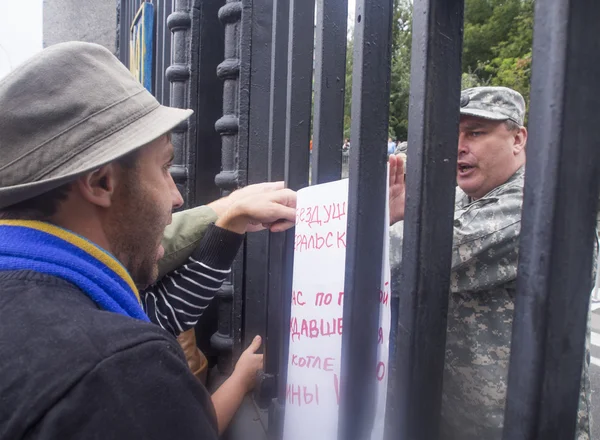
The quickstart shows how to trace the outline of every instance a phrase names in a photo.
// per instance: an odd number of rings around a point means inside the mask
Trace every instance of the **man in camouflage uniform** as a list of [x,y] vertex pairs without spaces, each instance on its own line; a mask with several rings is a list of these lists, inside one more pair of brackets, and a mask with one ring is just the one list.
[[[449,303],[442,409],[441,440],[500,440],[502,436],[514,304],[525,165],[525,147],[528,133],[524,125],[525,104],[523,97],[516,91],[502,87],[480,87],[464,90],[461,96],[460,124],[452,256],[451,287]],[[587,372],[590,360],[587,356],[584,366],[578,423],[577,440],[590,440],[590,387]],[[398,288],[403,223],[398,223],[391,228],[391,249],[393,290]]]

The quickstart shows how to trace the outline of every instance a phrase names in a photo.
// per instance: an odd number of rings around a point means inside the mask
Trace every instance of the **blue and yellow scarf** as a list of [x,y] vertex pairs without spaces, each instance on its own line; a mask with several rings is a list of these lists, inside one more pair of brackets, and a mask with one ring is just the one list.
[[54,276],[61,278],[77,286],[102,309],[145,321],[149,321],[140,304],[139,293],[131,277],[126,270],[111,254],[82,237],[66,230],[47,223],[35,221],[8,220],[0,222],[0,271],[29,270]]

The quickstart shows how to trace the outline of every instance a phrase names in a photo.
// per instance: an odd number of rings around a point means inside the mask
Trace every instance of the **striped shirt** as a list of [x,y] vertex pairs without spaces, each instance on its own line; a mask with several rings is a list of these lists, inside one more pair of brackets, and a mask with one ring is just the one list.
[[142,305],[150,320],[175,336],[195,326],[205,310],[216,295],[223,283],[231,272],[231,266],[242,242],[244,236],[218,227],[213,224],[209,226],[204,236],[196,249],[183,266],[167,275],[140,293]]

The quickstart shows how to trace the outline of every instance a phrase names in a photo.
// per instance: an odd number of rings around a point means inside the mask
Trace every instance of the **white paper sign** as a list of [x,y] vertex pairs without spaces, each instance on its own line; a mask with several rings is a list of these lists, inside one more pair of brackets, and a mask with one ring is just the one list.
[[[348,179],[339,181],[309,187],[298,191],[293,278],[293,289],[290,328],[290,350],[289,354],[284,427],[284,440],[337,440],[338,423],[341,346],[341,337],[343,329],[343,302],[346,244]],[[391,317],[390,304],[390,287],[388,209],[386,202],[386,216],[380,220],[385,223],[381,290],[372,294],[379,294],[381,309],[378,336],[378,364],[373,366],[373,374],[377,376],[377,407],[372,440],[379,440],[383,437],[388,375],[389,339]]]

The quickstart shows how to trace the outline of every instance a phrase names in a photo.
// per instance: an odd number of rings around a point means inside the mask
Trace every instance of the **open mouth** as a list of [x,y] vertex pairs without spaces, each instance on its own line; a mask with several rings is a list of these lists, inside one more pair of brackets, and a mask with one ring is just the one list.
[[476,167],[466,164],[459,164],[458,167],[459,172],[461,173],[465,173],[475,168]]

